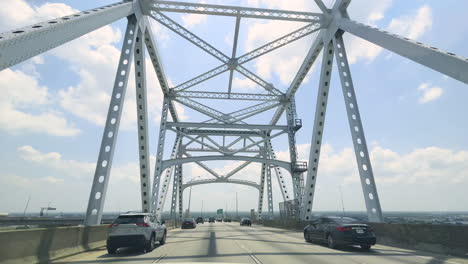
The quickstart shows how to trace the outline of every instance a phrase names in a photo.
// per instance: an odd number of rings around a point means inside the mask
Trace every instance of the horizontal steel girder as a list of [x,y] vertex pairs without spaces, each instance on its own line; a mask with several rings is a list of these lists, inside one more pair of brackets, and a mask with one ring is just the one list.
[[305,22],[323,22],[325,19],[325,15],[318,13],[303,12],[293,11],[289,11],[270,9],[252,8],[222,5],[204,4],[191,3],[172,1],[148,1],[153,4],[149,7],[156,11],[164,11],[173,12],[190,13],[211,15],[239,17],[265,19],[276,20],[283,20]]
[[186,188],[198,185],[216,183],[224,183],[237,184],[244,185],[256,188],[256,189],[260,189],[260,185],[252,181],[241,180],[233,179],[229,179],[221,177],[222,178],[214,179],[209,179],[203,180],[191,181],[187,183],[182,185],[182,190],[186,189]]
[[444,52],[434,47],[427,46],[419,42],[380,30],[346,18],[342,18],[337,21],[338,26],[345,31],[364,39],[402,56],[462,82],[468,85],[468,58],[464,58],[453,53],[448,52]]
[[281,125],[272,125],[250,124],[229,124],[209,123],[205,123],[185,122],[167,122],[167,126],[169,127],[184,128],[212,128],[235,129],[247,129],[251,130],[255,129],[268,130],[287,130],[289,126]]
[[112,23],[117,20],[133,14],[133,8],[132,3],[126,2],[121,2],[81,12],[39,23],[0,34],[0,71],[54,48],[104,26]]
[[265,163],[278,166],[283,168],[290,172],[291,172],[291,163],[283,161],[264,158],[252,157],[246,156],[242,156],[225,155],[221,156],[201,156],[186,158],[182,158],[166,160],[163,161],[162,169],[165,169],[171,166],[179,164],[183,164],[187,163],[205,161],[213,161],[232,160],[249,161],[257,163]]
[[184,130],[183,133],[187,135],[202,135],[221,136],[262,136],[262,132],[249,131],[233,130],[215,130],[195,129],[192,129],[188,130]]
[[263,94],[241,93],[213,92],[191,91],[182,91],[180,92],[172,92],[170,96],[185,98],[195,98],[210,99],[233,100],[240,100],[263,101],[273,101],[280,102],[284,101],[284,96],[280,95],[268,94]]
[[[231,152],[248,153],[257,153],[261,150],[257,148],[253,148],[255,149],[247,149],[243,150],[235,149],[226,149],[226,152]],[[188,152],[216,152],[218,153],[219,151],[214,150],[206,148],[186,148],[185,150]]]

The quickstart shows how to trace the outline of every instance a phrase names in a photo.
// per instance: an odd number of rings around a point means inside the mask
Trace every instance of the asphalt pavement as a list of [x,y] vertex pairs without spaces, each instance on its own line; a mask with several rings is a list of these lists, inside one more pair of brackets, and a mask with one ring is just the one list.
[[253,225],[252,227],[241,226],[237,223],[207,223],[197,225],[197,229],[174,229],[169,231],[166,245],[159,246],[151,252],[147,253],[134,249],[120,249],[115,255],[109,255],[105,248],[86,252],[57,260],[53,263],[69,264],[88,263],[180,263],[252,263],[256,264],[267,263],[279,263],[283,264],[308,263],[379,264],[403,263],[420,264],[437,264],[441,263],[456,264],[468,264],[468,259],[463,259],[417,251],[379,245],[374,246],[370,251],[363,250],[358,247],[344,247],[337,249],[331,249],[324,245],[304,242],[302,233],[293,231]]

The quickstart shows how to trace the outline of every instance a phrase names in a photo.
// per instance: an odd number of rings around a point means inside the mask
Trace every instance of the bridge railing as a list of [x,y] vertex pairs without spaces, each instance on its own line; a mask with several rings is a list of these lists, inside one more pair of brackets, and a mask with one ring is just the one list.
[[[378,223],[368,223],[374,230],[377,237],[377,243],[402,248],[432,252],[447,255],[451,255],[463,257],[468,257],[468,225],[443,225],[421,224],[400,224]],[[302,231],[309,222],[302,221],[262,220],[264,221],[254,221],[254,224],[260,224],[267,227],[271,227]]]

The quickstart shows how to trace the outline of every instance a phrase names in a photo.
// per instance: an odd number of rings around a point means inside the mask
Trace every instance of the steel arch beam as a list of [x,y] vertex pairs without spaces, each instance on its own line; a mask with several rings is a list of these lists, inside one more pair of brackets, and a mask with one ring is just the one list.
[[207,4],[191,3],[172,1],[151,1],[145,0],[148,2],[153,2],[153,4],[148,7],[156,11],[176,12],[225,16],[239,17],[278,20],[282,20],[302,22],[322,22],[326,19],[323,14],[317,13],[294,11],[290,11],[271,9],[255,8],[232,6]]
[[184,190],[189,187],[199,185],[215,183],[223,183],[238,184],[252,187],[257,189],[258,190],[260,189],[260,185],[252,181],[239,180],[235,179],[217,178],[219,179],[215,179],[199,180],[190,182],[182,185],[182,190]]
[[105,6],[42,22],[0,34],[0,71],[54,48],[115,21],[134,14],[132,2],[122,2]]
[[249,161],[257,163],[265,163],[281,167],[287,170],[287,171],[291,172],[291,164],[288,162],[263,158],[244,156],[231,156],[228,155],[224,156],[201,156],[185,158],[180,158],[168,160],[164,160],[162,165],[162,169],[165,169],[174,165],[194,162],[207,161],[215,161],[230,160]]
[[414,61],[425,66],[462,82],[468,85],[468,58],[464,58],[453,53],[440,51],[438,48],[428,46],[416,41],[383,31],[346,18],[341,18],[336,22],[341,29],[352,34],[382,47],[406,58]]

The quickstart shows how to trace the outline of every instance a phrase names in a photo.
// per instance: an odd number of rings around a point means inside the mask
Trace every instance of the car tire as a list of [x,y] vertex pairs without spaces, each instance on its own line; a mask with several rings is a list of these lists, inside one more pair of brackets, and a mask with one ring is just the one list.
[[306,232],[304,232],[304,237],[305,241],[309,243],[312,242],[310,238],[310,235]]
[[146,252],[147,253],[151,252],[155,247],[155,238],[154,234],[152,234],[150,239],[147,243],[144,249]]
[[160,245],[164,245],[166,242],[167,235],[166,230],[163,235],[163,236],[159,242]]
[[336,248],[336,244],[332,234],[329,234],[327,238],[327,243],[328,247],[332,249]]
[[112,247],[108,245],[106,246],[108,254],[115,254],[117,250],[117,248]]
[[370,250],[371,249],[371,245],[360,245],[361,249],[366,250]]

